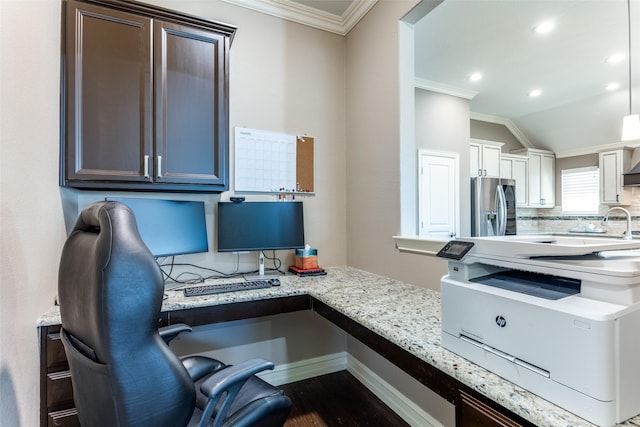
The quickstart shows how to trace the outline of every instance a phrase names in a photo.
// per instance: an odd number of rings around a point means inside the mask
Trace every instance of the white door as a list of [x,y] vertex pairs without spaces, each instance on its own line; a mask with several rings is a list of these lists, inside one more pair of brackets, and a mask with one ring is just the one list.
[[447,153],[419,150],[419,220],[418,229],[421,236],[448,238],[458,235],[459,201],[459,194],[457,180],[459,159],[457,153]]

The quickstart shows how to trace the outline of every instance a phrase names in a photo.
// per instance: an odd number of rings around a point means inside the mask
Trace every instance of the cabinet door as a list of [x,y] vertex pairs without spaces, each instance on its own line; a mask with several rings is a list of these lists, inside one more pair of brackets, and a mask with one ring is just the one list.
[[482,163],[483,175],[489,177],[500,177],[501,152],[501,148],[497,146],[487,145],[482,145]]
[[212,184],[226,186],[228,181],[227,159],[228,135],[228,120],[227,116],[228,96],[227,68],[228,38],[218,34],[178,24],[156,21],[154,30],[156,117],[156,157],[154,163],[154,179],[158,182],[169,183]]
[[600,203],[612,205],[626,205],[630,204],[631,196],[629,188],[623,186],[623,174],[629,167],[631,156],[630,151],[624,150],[616,150],[612,151],[600,153],[599,158],[600,180]]
[[73,181],[97,180],[139,182],[151,181],[146,160],[151,155],[152,141],[151,19],[133,14],[84,3],[69,1],[67,5],[66,62],[67,73],[66,88],[66,156],[61,156],[66,180]]
[[482,169],[482,149],[480,144],[470,143],[470,176],[472,177],[483,176]]
[[514,159],[512,162],[512,167],[513,171],[512,178],[515,179],[516,185],[516,206],[527,206],[529,202],[528,187],[528,164],[527,160]]
[[537,154],[529,154],[529,206],[540,206],[541,200],[541,155]]
[[500,165],[500,177],[502,178],[509,179],[513,179],[513,161],[514,160],[510,159],[501,158]]
[[542,207],[555,207],[555,157],[547,155],[542,155],[541,160],[540,185],[541,199],[540,203]]
[[615,204],[619,203],[619,196],[620,198],[618,179],[617,180],[618,170],[618,156],[616,152],[600,153],[599,163],[601,178],[601,203],[606,204]]

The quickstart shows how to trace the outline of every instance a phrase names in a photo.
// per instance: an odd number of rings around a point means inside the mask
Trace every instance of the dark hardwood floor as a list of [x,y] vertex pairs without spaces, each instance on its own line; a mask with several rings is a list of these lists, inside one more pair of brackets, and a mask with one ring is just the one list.
[[405,422],[347,371],[338,372],[284,385],[279,386],[293,402],[292,411],[284,427],[360,426],[391,427],[409,425]]

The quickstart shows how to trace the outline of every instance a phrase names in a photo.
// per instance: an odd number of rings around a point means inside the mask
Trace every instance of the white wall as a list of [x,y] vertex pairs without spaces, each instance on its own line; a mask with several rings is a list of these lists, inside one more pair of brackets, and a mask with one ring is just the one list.
[[[59,256],[66,234],[66,226],[74,221],[77,210],[96,194],[58,188],[60,41],[60,0],[0,0],[0,160],[1,255],[0,269],[0,426],[34,426],[39,424],[39,365],[36,319],[53,304],[57,289],[57,272]],[[296,24],[217,1],[172,1],[156,2],[161,5],[237,25],[239,29],[231,50],[230,107],[230,125],[312,135],[316,137],[316,196],[305,198],[306,232],[309,242],[318,249],[322,265],[346,265],[345,170],[345,107],[344,94],[345,42],[343,37]],[[230,260],[210,254],[189,259],[212,263],[224,268]],[[206,198],[210,208],[218,196],[196,196]]]
[[[417,153],[415,143],[404,144],[401,140],[400,31],[400,19],[417,4],[417,0],[380,1],[347,36],[347,171],[347,226],[348,264],[366,270],[437,290],[440,278],[446,271],[446,263],[440,259],[407,253],[401,253],[396,249],[392,236],[401,234],[403,209],[418,209],[401,202],[401,165],[406,162],[404,153],[401,161],[401,150],[414,149],[413,161],[417,163]],[[402,114],[415,114],[403,110]],[[461,165],[466,159],[461,157]]]
[[1,0],[0,5],[0,239],[1,244],[0,265],[0,426],[38,426],[39,412],[36,407],[39,397],[38,367],[39,361],[37,345],[36,320],[52,303],[55,294],[58,258],[65,234],[58,183],[58,169],[60,29],[60,2],[47,0],[17,1]]
[[470,133],[470,109],[468,100],[448,95],[433,92],[421,89],[416,89],[415,98],[416,134],[415,141],[416,149],[426,149],[458,153],[460,157],[459,187],[460,207],[460,225],[459,236],[470,236],[470,170],[468,166],[470,162],[469,137]]

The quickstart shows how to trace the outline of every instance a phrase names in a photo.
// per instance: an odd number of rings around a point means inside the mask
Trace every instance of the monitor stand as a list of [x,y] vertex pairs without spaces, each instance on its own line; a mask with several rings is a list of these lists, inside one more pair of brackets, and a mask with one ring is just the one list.
[[264,263],[265,258],[263,251],[259,251],[258,258],[259,269],[258,270],[258,274],[249,274],[243,276],[245,280],[267,280],[280,277],[280,273],[269,273],[265,274]]

